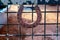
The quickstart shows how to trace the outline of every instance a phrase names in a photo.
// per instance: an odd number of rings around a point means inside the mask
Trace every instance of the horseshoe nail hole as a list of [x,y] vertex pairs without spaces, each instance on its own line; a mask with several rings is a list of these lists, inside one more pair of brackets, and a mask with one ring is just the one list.
[[[24,22],[28,24],[33,24],[37,20],[37,14],[36,13],[33,13],[33,19],[32,19],[32,13],[22,13],[22,18]],[[32,21],[33,20],[33,21]]]

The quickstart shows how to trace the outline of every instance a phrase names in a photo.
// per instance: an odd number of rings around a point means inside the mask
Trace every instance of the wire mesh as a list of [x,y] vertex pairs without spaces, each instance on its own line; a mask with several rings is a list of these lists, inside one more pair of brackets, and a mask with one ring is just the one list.
[[[32,34],[31,35],[28,34],[28,35],[26,34],[26,35],[21,35],[21,33],[20,32],[21,31],[21,27],[20,27],[21,25],[20,24],[8,24],[8,21],[7,21],[7,24],[6,25],[7,25],[7,28],[6,31],[7,31],[7,34],[0,34],[0,36],[5,36],[6,37],[6,40],[9,40],[9,38],[11,36],[13,37],[13,36],[18,36],[19,37],[18,40],[22,40],[20,39],[21,36],[32,36],[32,40],[34,40],[34,36],[43,36],[44,38],[43,40],[48,40],[46,39],[47,36],[56,36],[57,38],[56,40],[60,40],[58,39],[58,36],[60,36],[60,34],[58,34],[58,26],[60,23],[59,23],[58,18],[59,18],[59,13],[60,13],[60,11],[59,11],[59,5],[57,4],[57,11],[46,11],[46,3],[44,7],[45,8],[44,11],[41,12],[44,13],[44,23],[39,23],[39,25],[44,25],[44,34],[35,34],[33,33],[33,27],[32,27]],[[56,13],[57,14],[57,17],[56,17],[57,18],[57,22],[56,23],[46,23],[46,13]],[[52,34],[46,34],[46,27],[47,25],[56,25],[56,31],[57,33],[52,35]],[[9,25],[18,25],[18,34],[10,34],[8,33],[9,32]],[[7,20],[8,20],[8,15],[9,13],[17,13],[17,12],[8,12],[8,6],[7,6],[7,12],[4,13],[7,13]],[[32,21],[33,21],[33,13],[34,13],[32,8]],[[0,24],[0,25],[4,25],[4,24]],[[32,7],[33,7],[33,4],[32,4]],[[28,13],[31,13],[31,12],[28,12]],[[26,12],[24,12],[25,14]],[[19,30],[20,30],[20,31]]]

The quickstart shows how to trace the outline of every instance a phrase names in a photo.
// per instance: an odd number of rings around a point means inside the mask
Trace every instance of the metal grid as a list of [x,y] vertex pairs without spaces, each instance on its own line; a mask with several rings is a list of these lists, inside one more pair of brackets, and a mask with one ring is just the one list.
[[[32,36],[32,40],[35,40],[33,39],[33,36],[44,36],[44,40],[46,40],[45,38],[46,38],[46,36],[57,36],[57,40],[58,40],[58,36],[60,36],[60,34],[58,34],[58,24],[60,24],[60,23],[58,23],[58,16],[59,16],[59,12],[60,12],[59,10],[59,5],[57,4],[57,11],[46,11],[46,4],[45,4],[45,11],[42,11],[42,13],[44,13],[44,23],[40,23],[39,25],[44,25],[44,34],[41,35],[42,34],[34,35],[34,33],[33,33],[33,28],[32,28],[32,35],[21,35],[21,33],[20,34],[12,34],[12,35],[8,34],[9,25],[19,25],[19,24],[8,24],[8,21],[7,21],[7,34],[2,35],[0,34],[0,36],[6,36],[7,38],[6,40],[9,40],[9,38],[8,38],[9,36],[19,36],[20,37],[20,36]],[[57,13],[57,23],[46,23],[46,13]],[[50,34],[46,34],[46,25],[56,25],[56,28],[57,28],[56,32],[57,31],[57,34],[53,34],[53,35]],[[6,12],[7,13],[7,16],[8,16],[8,13],[17,13],[17,12],[8,12],[8,6],[7,6],[7,12]],[[32,21],[33,21],[33,10],[32,10]],[[4,25],[4,24],[0,24],[0,25]],[[33,5],[32,5],[33,6]],[[25,13],[25,12],[24,13]],[[29,12],[30,13],[30,12]],[[8,17],[7,17],[8,18]],[[8,20],[8,19],[7,19]],[[19,28],[19,27],[18,27]],[[19,40],[20,40],[20,39]]]

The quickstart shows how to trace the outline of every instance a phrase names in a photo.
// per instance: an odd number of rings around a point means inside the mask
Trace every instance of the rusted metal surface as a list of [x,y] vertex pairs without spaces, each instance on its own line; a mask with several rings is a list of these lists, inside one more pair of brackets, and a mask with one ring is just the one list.
[[23,19],[22,18],[22,14],[24,6],[22,5],[21,5],[18,11],[17,17],[18,15],[18,20],[19,24],[20,24],[24,27],[29,27],[27,28],[36,27],[41,20],[42,17],[41,12],[41,11],[37,5],[35,7],[36,12],[37,16],[37,20],[32,24],[28,24],[24,23]]
[[[26,34],[24,28],[20,27],[17,27],[20,25],[4,25],[0,30],[0,35],[4,35],[2,36],[0,36],[0,40],[7,40],[7,36],[9,39],[10,40],[18,40],[19,37],[21,40],[22,40],[26,37],[24,36],[20,36],[17,34],[24,35]],[[7,22],[8,20],[8,24],[15,24],[16,23],[17,24],[18,23],[17,16],[13,15],[10,15],[10,18],[9,16]],[[11,35],[8,35],[9,34]]]

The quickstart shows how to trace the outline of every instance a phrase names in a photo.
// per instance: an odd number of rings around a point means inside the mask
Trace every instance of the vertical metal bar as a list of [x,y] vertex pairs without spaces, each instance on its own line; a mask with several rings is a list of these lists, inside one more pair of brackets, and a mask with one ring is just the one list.
[[8,22],[8,4],[7,6],[7,27],[6,31],[7,31],[6,37],[7,35],[7,40],[9,40],[8,35],[9,30],[8,29],[9,29],[8,25],[9,27]]
[[[33,26],[32,29],[32,40],[33,40],[33,34],[34,36],[33,31]],[[32,23],[33,21],[33,8],[32,9]],[[33,3],[32,6],[33,7]]]
[[[19,29],[20,24],[18,24],[18,34],[20,34],[20,30],[19,32],[20,27]],[[17,39],[20,40],[20,38]],[[19,8],[19,7],[18,6],[18,8]],[[19,35],[19,37],[20,37],[20,36]]]
[[58,40],[58,23],[59,11],[58,13],[59,9],[59,6],[57,2],[57,30],[56,28],[57,34],[57,40]]
[[45,7],[44,14],[44,40],[47,40],[45,39],[46,37],[46,3],[45,5],[44,9]]
[[20,40],[20,33],[21,35],[20,30],[21,32],[20,23],[18,26],[18,33],[19,37],[18,40]]
[[[18,24],[18,36],[19,36],[18,40],[22,40],[20,39],[21,37],[21,31],[20,33],[21,29],[21,24]],[[20,6],[21,6],[21,5],[20,4]],[[19,21],[20,21],[20,20],[19,19]]]

